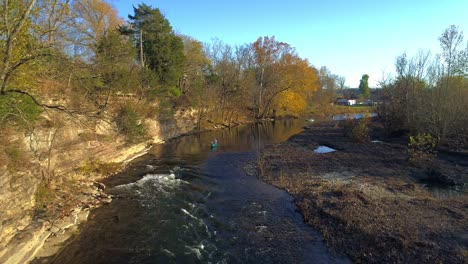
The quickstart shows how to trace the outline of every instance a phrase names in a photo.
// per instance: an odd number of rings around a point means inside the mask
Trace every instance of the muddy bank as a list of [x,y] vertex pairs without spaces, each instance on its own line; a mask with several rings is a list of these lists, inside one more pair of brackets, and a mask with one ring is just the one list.
[[[407,151],[405,145],[385,143],[378,141],[362,143],[355,143],[344,137],[342,127],[337,123],[324,123],[312,126],[299,135],[294,136],[287,142],[267,147],[261,151],[257,159],[250,167],[260,178],[291,193],[294,197],[307,222],[319,230],[332,247],[347,254],[357,263],[466,263],[468,259],[468,230],[468,197],[466,193],[443,199],[435,197],[420,185],[421,180],[428,180],[431,176],[428,166],[438,168],[448,176],[456,180],[458,184],[467,183],[468,168],[456,163],[438,160],[427,166],[416,166],[408,162]],[[335,149],[336,151],[323,154],[314,153],[314,149],[322,145]]]

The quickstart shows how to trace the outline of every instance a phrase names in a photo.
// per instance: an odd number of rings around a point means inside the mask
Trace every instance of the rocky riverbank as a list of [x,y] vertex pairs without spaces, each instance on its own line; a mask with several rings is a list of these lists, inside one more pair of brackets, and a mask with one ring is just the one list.
[[[174,118],[161,125],[157,120],[144,120],[150,129],[148,140],[138,144],[130,144],[107,123],[87,120],[80,122],[67,115],[59,116],[56,112],[44,117],[35,128],[26,135],[17,131],[10,131],[2,135],[1,141],[6,149],[13,149],[11,156],[15,162],[0,168],[0,197],[4,203],[0,204],[0,263],[27,263],[37,256],[52,256],[76,230],[78,225],[86,220],[91,209],[111,202],[112,197],[104,192],[105,187],[97,181],[120,171],[133,159],[146,153],[150,146],[191,131],[195,130],[194,111],[179,111]],[[61,119],[61,126],[51,125],[51,119]]]
[[[303,214],[306,222],[317,228],[332,247],[347,254],[357,263],[468,263],[468,196],[462,189],[458,195],[442,198],[433,196],[421,183],[422,180],[431,180],[432,171],[439,171],[438,175],[455,180],[458,185],[468,183],[468,168],[461,163],[444,161],[437,159],[427,166],[416,166],[408,161],[406,145],[373,141],[356,143],[345,137],[341,123],[330,122],[311,126],[299,135],[294,136],[284,143],[267,147],[260,152],[258,158],[247,167],[261,179],[286,190],[294,196],[296,203]],[[326,146],[337,151],[321,154],[313,151],[320,146]]]

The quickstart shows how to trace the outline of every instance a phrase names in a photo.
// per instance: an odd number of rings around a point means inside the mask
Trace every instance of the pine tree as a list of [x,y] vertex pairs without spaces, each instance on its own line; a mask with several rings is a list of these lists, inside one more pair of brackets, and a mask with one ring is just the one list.
[[370,92],[368,83],[369,75],[365,74],[361,78],[359,86],[359,90],[360,90],[364,98],[369,98],[370,96]]

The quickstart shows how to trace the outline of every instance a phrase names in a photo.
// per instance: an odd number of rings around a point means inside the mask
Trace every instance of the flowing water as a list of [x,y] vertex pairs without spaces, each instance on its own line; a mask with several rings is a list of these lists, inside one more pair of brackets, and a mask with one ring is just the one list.
[[[255,152],[264,145],[283,141],[302,130],[304,122],[299,120],[285,120],[267,123],[261,123],[220,131],[184,137],[153,147],[150,153],[138,159],[123,173],[109,178],[105,183],[116,198],[109,204],[93,211],[80,233],[61,253],[45,261],[53,263],[349,263],[348,258],[331,253],[320,235],[305,223],[293,202],[293,198],[285,192],[245,174],[242,168],[245,161],[255,159]],[[214,138],[218,138],[219,148],[211,149],[209,144]]]

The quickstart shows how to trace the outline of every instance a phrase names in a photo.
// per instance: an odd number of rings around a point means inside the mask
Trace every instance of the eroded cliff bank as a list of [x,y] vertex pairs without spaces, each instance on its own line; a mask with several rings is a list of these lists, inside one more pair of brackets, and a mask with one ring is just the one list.
[[[149,130],[146,139],[139,143],[130,143],[117,131],[112,123],[104,118],[98,119],[81,118],[62,113],[51,112],[43,114],[42,119],[36,127],[28,129],[26,133],[18,131],[5,131],[1,138],[7,161],[0,171],[0,197],[3,202],[0,205],[0,263],[27,263],[34,257],[47,239],[62,241],[66,238],[58,236],[68,230],[73,231],[76,225],[86,219],[91,208],[110,202],[112,198],[103,192],[104,186],[97,181],[122,169],[131,160],[145,153],[151,145],[193,131],[195,127],[195,110],[179,110],[174,114],[174,118],[161,122],[149,119],[141,120]],[[58,248],[53,248],[48,251],[58,250]],[[46,255],[52,252],[41,252]]]

